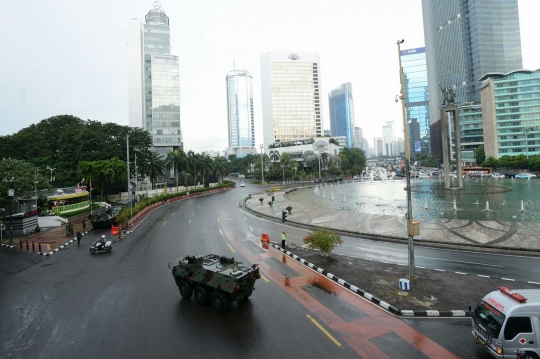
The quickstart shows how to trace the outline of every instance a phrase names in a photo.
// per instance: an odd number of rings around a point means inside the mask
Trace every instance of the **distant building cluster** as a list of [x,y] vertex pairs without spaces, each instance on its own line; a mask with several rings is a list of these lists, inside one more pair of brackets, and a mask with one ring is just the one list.
[[[250,71],[233,69],[226,76],[226,96],[228,127],[228,146],[225,153],[242,157],[249,153],[287,148],[291,152],[305,151],[306,141],[330,136],[339,147],[359,148],[369,156],[403,157],[407,145],[412,159],[421,153],[442,159],[441,123],[442,89],[454,93],[460,117],[460,129],[450,128],[450,132],[459,131],[463,161],[474,161],[474,150],[483,145],[487,156],[497,158],[504,155],[540,154],[540,70],[522,70],[522,62],[518,6],[518,0],[422,0],[425,47],[402,49],[400,55],[403,74],[407,144],[402,137],[396,138],[395,122],[402,119],[385,119],[380,136],[366,140],[361,124],[362,118],[356,118],[351,82],[343,83],[327,94],[330,129],[323,129],[323,95],[321,91],[322,71],[318,54],[299,52],[268,52],[260,56],[261,76],[263,144],[255,144],[255,123],[252,78]],[[144,21],[132,20],[129,29],[129,65],[130,125],[147,129],[152,135],[154,147],[161,153],[183,147],[180,114],[178,57],[170,53],[169,19],[161,9],[155,8],[148,12]],[[449,140],[449,147],[455,151],[454,140]]]

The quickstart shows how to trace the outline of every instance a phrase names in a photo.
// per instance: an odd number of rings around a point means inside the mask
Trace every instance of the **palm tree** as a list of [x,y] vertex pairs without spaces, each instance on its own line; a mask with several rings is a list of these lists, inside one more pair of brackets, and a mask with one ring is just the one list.
[[178,194],[178,170],[181,166],[183,161],[183,151],[179,150],[175,150],[173,151],[168,153],[166,158],[166,162],[167,170],[171,171],[171,168],[173,168],[175,173],[176,181],[176,191]]
[[244,168],[246,172],[250,172],[251,168],[252,164],[253,165],[256,155],[249,153],[244,158]]
[[151,152],[150,156],[148,157],[149,175],[150,179],[152,183],[152,188],[154,187],[154,183],[156,178],[159,176],[164,174],[166,169],[166,165],[162,158],[163,156],[160,154],[156,152]]
[[191,150],[187,153],[187,154],[189,165],[189,166],[192,170],[192,171],[194,178],[194,184],[196,187],[197,179],[197,173],[198,175],[197,169],[199,161],[198,158],[199,157],[198,154],[197,154]]
[[213,170],[216,175],[220,178],[220,182],[223,182],[223,176],[228,174],[228,165],[227,161],[225,157],[219,156],[213,161]]
[[201,154],[200,159],[200,165],[202,172],[203,182],[203,186],[205,182],[205,174],[207,171],[211,173],[213,165],[213,161],[212,159],[206,151],[205,151]]

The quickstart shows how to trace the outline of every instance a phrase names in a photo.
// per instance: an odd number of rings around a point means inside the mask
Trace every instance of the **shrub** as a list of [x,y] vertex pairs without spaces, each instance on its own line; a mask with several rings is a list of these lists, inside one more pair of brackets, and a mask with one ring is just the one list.
[[313,249],[320,251],[321,256],[328,257],[332,252],[334,248],[343,243],[341,236],[336,233],[336,232],[325,227],[311,233],[303,238],[304,243],[309,245]]

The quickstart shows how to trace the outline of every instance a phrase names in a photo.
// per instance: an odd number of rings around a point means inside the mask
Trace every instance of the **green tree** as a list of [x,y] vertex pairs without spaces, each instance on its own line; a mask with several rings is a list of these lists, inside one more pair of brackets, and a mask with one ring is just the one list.
[[174,170],[176,181],[176,190],[178,193],[178,174],[179,170],[183,164],[184,159],[183,152],[184,151],[179,150],[175,150],[173,151],[168,153],[165,161],[166,161],[167,170],[175,169]]
[[205,151],[201,154],[200,159],[200,166],[202,174],[203,186],[205,182],[205,174],[208,173],[212,173],[213,161],[212,159],[206,151]]
[[520,155],[514,157],[513,159],[514,167],[520,169],[524,169],[528,168],[529,162],[529,161],[525,155],[524,154],[520,154]]
[[162,155],[156,152],[151,152],[150,156],[148,157],[149,175],[152,184],[152,188],[154,188],[154,185],[157,178],[165,173],[166,169],[166,165]]
[[321,256],[330,256],[335,247],[343,243],[340,235],[335,232],[335,231],[325,227],[324,227],[309,234],[303,238],[304,243],[308,244],[312,249],[320,251]]
[[497,169],[499,164],[497,160],[493,157],[491,156],[486,159],[486,160],[482,165],[482,166],[489,167],[493,169]]
[[274,163],[279,160],[280,160],[280,155],[279,151],[275,150],[271,150],[269,153],[269,157],[272,162]]
[[340,166],[342,170],[347,172],[352,175],[361,175],[364,167],[365,168],[367,160],[364,151],[357,148],[342,148],[339,155],[340,161],[339,163],[335,162],[336,164]]
[[540,156],[536,155],[529,158],[529,164],[531,171],[539,171],[540,169]]
[[36,190],[52,188],[49,183],[49,170],[41,169],[28,162],[20,160],[8,158],[4,158],[0,160],[0,205],[5,205],[7,202],[7,189],[15,189],[15,198],[34,196]]
[[224,157],[220,156],[214,160],[213,165],[213,170],[216,175],[219,179],[220,177],[220,182],[223,182],[223,177],[227,175],[229,173],[228,169],[228,165],[227,161]]
[[475,159],[477,164],[479,165],[485,162],[486,156],[485,157],[484,145],[482,145],[475,149]]
[[101,193],[101,197],[104,197],[106,189],[124,182],[127,178],[127,166],[125,162],[115,157],[107,160],[93,161],[81,161],[78,165],[78,172],[79,176],[89,180],[92,179],[93,183],[97,184],[97,188]]
[[504,155],[497,160],[498,162],[498,167],[502,168],[506,168],[506,171],[508,171],[508,168],[512,166],[513,166],[513,161],[512,157],[508,156],[509,155]]

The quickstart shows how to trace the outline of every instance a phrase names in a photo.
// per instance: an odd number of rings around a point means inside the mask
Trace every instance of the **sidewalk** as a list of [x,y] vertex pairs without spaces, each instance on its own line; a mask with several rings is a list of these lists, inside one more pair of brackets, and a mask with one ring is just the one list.
[[[368,237],[395,240],[406,240],[407,226],[406,219],[402,216],[396,216],[362,213],[317,207],[290,201],[282,191],[273,194],[276,203],[271,207],[267,204],[269,196],[254,195],[245,201],[245,206],[247,210],[281,221],[281,212],[289,205],[293,206],[292,213],[288,215],[287,219],[292,225],[296,224],[319,227],[325,226],[353,236],[361,234]],[[433,244],[455,245],[513,250],[520,250],[540,252],[540,223],[530,222],[471,221],[463,220],[434,219],[420,223],[420,235],[413,238],[417,242],[423,242]],[[262,206],[259,201],[259,196],[265,198]]]

